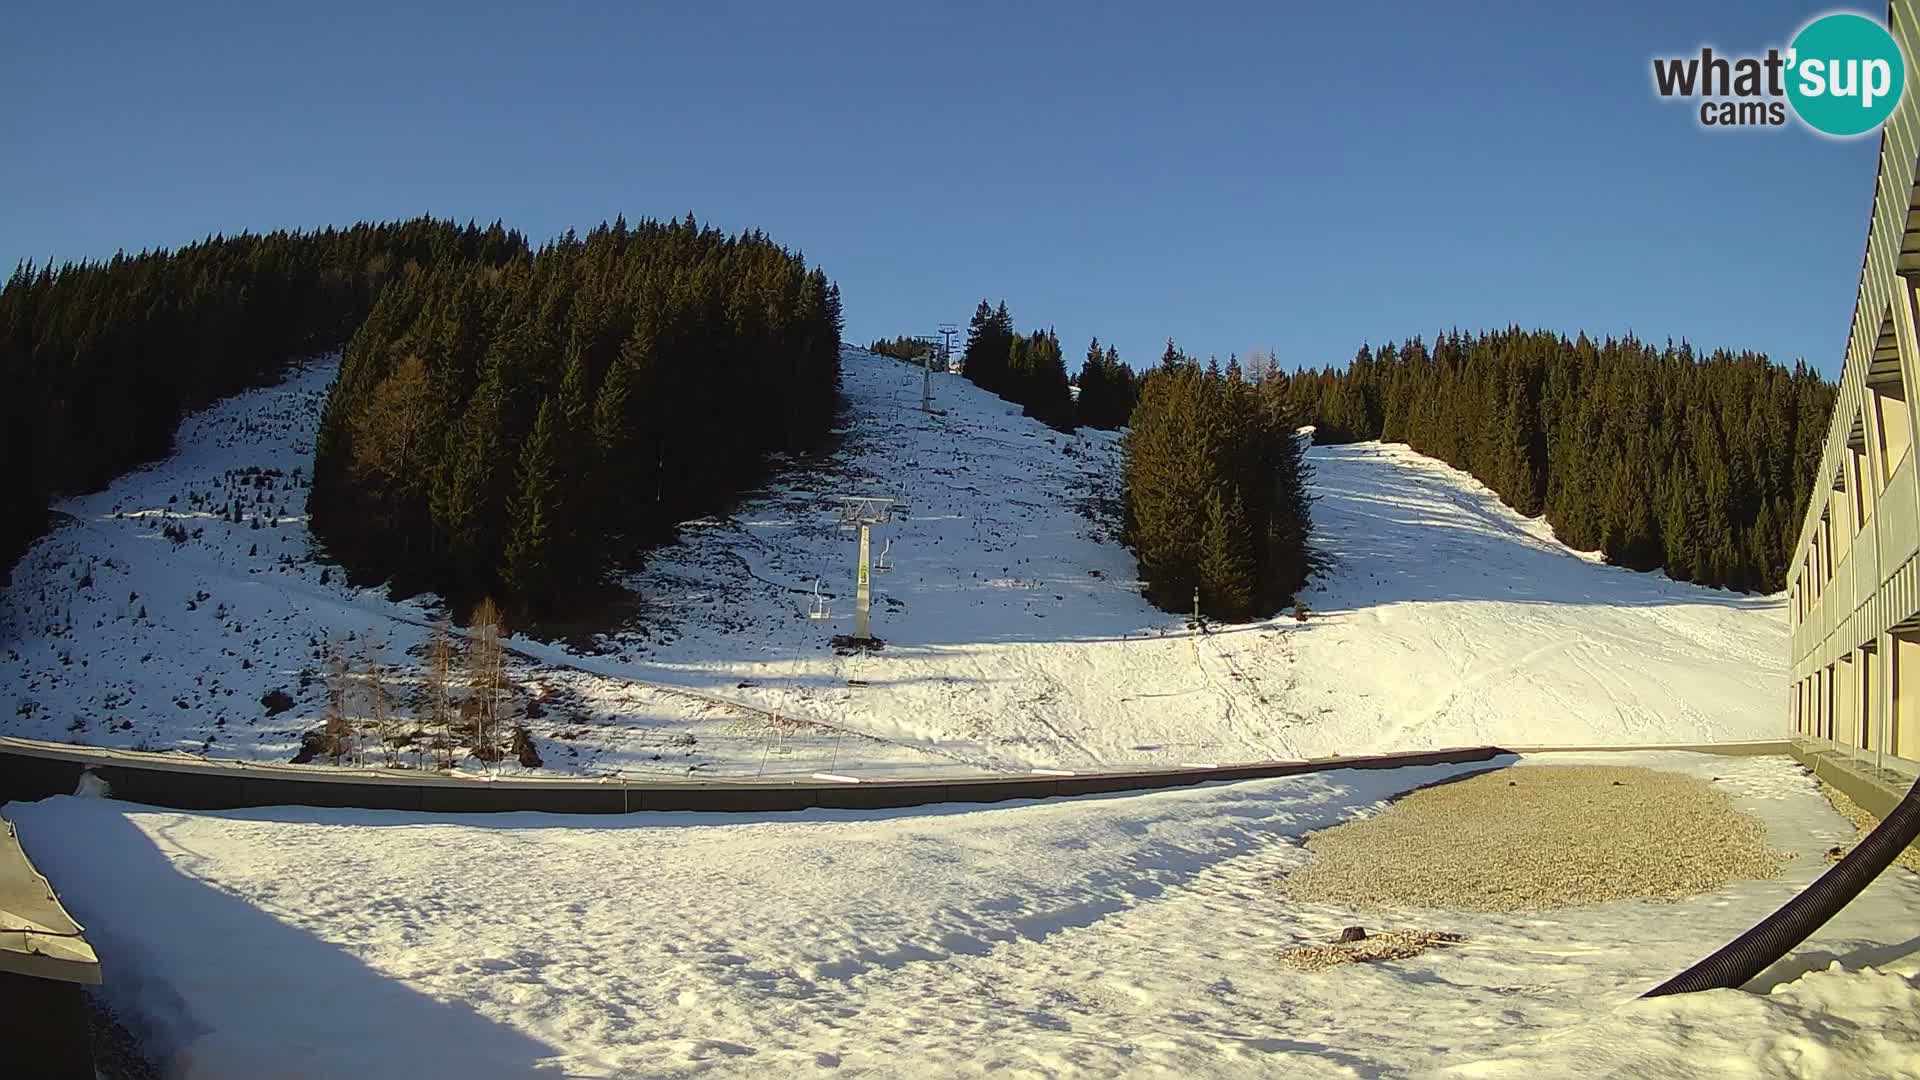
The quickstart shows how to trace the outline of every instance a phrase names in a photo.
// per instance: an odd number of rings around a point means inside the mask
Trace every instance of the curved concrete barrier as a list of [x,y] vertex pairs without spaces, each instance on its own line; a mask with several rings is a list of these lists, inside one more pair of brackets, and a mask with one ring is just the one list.
[[705,781],[639,783],[612,778],[474,778],[408,771],[343,770],[327,767],[240,763],[0,737],[0,801],[37,799],[76,791],[83,773],[92,771],[118,799],[178,809],[208,810],[287,805],[449,812],[543,811],[565,813],[617,813],[643,811],[765,812],[822,808],[868,809],[909,807],[951,802],[978,803],[1150,790],[1212,782],[1249,780],[1347,768],[1372,769],[1488,761],[1509,752],[1489,746],[1303,760],[1132,771],[1035,775],[1021,774],[921,780],[865,780],[838,778],[794,783]]
[[1206,783],[1261,779],[1340,769],[1376,769],[1479,762],[1522,753],[1662,750],[1744,755],[1789,753],[1786,742],[1657,745],[1622,747],[1469,747],[1297,760],[1102,772],[1047,771],[919,780],[826,776],[798,782],[740,781],[630,781],[619,778],[519,777],[489,779],[405,770],[361,769],[238,762],[0,737],[0,802],[74,793],[84,772],[94,772],[117,798],[167,808],[202,810],[291,805],[458,813],[520,811],[568,813],[618,813],[647,811],[768,812],[816,808],[870,809],[911,807],[953,802],[979,803],[1141,791]]

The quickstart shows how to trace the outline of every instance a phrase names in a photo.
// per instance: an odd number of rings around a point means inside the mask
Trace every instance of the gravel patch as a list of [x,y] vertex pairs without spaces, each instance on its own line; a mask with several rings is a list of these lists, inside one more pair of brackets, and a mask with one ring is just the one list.
[[1461,934],[1427,931],[1386,931],[1357,940],[1303,945],[1281,952],[1281,961],[1301,971],[1314,972],[1349,963],[1405,959],[1420,955],[1435,945],[1449,945],[1465,940]]
[[1733,881],[1773,879],[1787,857],[1769,848],[1765,824],[1741,812],[1709,780],[1639,767],[1544,765],[1501,769],[1415,790],[1376,815],[1308,835],[1311,863],[1278,883],[1288,898],[1358,909],[1420,908],[1488,912],[1537,911],[1639,898],[1669,901],[1718,890]]
[[[1822,780],[1819,784],[1822,793],[1839,813],[1853,824],[1858,832],[1855,842],[1828,852],[1828,862],[1837,862],[1856,846],[1858,841],[1879,824],[1879,819],[1862,808],[1839,789]],[[1920,873],[1920,852],[1909,846],[1896,857],[1895,864],[1915,873]]]

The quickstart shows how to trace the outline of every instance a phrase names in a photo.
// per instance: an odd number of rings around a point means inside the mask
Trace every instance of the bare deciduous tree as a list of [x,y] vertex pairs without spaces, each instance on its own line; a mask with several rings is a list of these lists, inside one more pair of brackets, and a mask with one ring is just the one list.
[[503,619],[500,609],[491,598],[485,598],[475,608],[471,619],[468,654],[469,685],[474,689],[475,756],[490,763],[502,756],[497,743],[500,696],[504,684],[502,643]]
[[1248,382],[1258,384],[1279,371],[1276,355],[1272,349],[1263,347],[1250,350],[1243,362],[1244,377]]
[[363,683],[365,690],[369,725],[380,744],[385,764],[389,767],[398,767],[402,733],[401,721],[393,709],[384,667],[383,645],[370,630],[363,640],[362,659],[366,669]]
[[330,638],[326,645],[328,670],[326,687],[327,695],[322,724],[326,753],[332,764],[338,766],[352,751],[352,731],[347,711],[349,671],[347,658],[343,646]]
[[435,753],[435,763],[438,768],[450,769],[453,764],[453,752],[451,684],[454,651],[451,634],[446,622],[435,622],[429,641],[425,709],[428,729]]

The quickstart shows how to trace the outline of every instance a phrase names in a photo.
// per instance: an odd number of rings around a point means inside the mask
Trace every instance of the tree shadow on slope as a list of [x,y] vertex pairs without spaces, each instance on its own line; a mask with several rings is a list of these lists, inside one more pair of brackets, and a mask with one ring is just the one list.
[[364,964],[344,950],[182,871],[113,802],[63,797],[5,807],[38,869],[52,882],[102,958],[102,995],[168,1075],[297,1078],[311,1077],[522,1076],[553,1065],[559,1051],[455,1002],[435,1000]]

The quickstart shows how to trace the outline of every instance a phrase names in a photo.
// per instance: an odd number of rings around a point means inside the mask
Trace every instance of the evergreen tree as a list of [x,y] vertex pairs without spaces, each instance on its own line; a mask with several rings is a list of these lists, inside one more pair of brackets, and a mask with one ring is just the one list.
[[1021,387],[1025,414],[1063,431],[1072,431],[1075,425],[1075,404],[1072,396],[1062,353],[1057,337],[1052,330],[1033,333],[1027,343]]
[[1670,576],[1681,581],[1695,581],[1699,573],[1697,490],[1691,486],[1689,474],[1684,482],[1670,486],[1661,531],[1665,569]]
[[[1172,359],[1145,376],[1123,445],[1123,477],[1128,539],[1138,558],[1149,598],[1165,610],[1186,611],[1197,587],[1204,615],[1235,620],[1279,609],[1306,582],[1310,561],[1306,543],[1310,528],[1306,465],[1288,408],[1264,405],[1251,384],[1193,364],[1170,346]],[[1266,394],[1275,395],[1284,389],[1280,380],[1268,380]]]
[[[674,523],[709,511],[764,476],[772,451],[809,449],[827,436],[837,400],[842,313],[837,289],[822,273],[755,232],[731,238],[690,221],[606,225],[496,266],[459,260],[395,280],[352,340],[327,404],[309,507],[316,534],[359,575],[388,576],[462,600],[498,591],[522,609],[552,602],[669,534]],[[393,431],[424,432],[422,459],[439,463],[425,484],[397,469],[348,471],[352,463],[389,461]],[[431,422],[397,428],[360,422],[416,400]],[[410,512],[428,545],[394,545],[387,524]]]
[[1105,382],[1105,357],[1097,337],[1090,341],[1087,354],[1076,380],[1078,391],[1075,407],[1078,423],[1083,426],[1105,427],[1104,421],[1111,412],[1111,392]]
[[1013,322],[1003,301],[996,310],[983,298],[970,322],[961,369],[966,378],[982,388],[997,393],[1004,393],[1007,381],[1007,364],[1014,337]]
[[1225,496],[1217,486],[1208,493],[1200,563],[1198,569],[1203,610],[1228,621],[1244,619],[1251,613],[1256,589],[1256,550],[1241,498],[1236,489]]
[[562,408],[556,399],[550,399],[540,406],[534,428],[520,455],[516,489],[508,504],[508,532],[501,578],[527,609],[546,608],[551,602],[568,560],[564,535],[567,510],[562,493]]
[[1306,373],[1289,380],[1285,398],[1312,419],[1320,443],[1375,438],[1401,442],[1473,474],[1523,514],[1543,513],[1561,540],[1639,570],[1665,566],[1675,577],[1746,590],[1781,588],[1835,392],[1801,363],[1790,372],[1753,353],[1697,352],[1685,341],[1655,348],[1633,339],[1572,338],[1511,328],[1473,336],[1454,331],[1437,337],[1431,355],[1419,338],[1360,352],[1346,369]]

